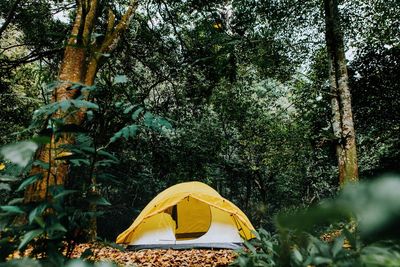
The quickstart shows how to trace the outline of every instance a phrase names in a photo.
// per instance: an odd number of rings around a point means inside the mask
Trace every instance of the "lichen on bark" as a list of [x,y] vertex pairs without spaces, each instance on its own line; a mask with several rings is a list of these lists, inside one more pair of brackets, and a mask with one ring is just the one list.
[[328,58],[330,69],[329,75],[332,98],[331,102],[333,131],[336,141],[336,152],[338,160],[339,182],[341,186],[349,182],[354,182],[358,181],[358,167],[356,145],[356,139],[353,120],[350,89],[348,83],[348,76],[344,46],[343,35],[340,26],[340,18],[337,0],[324,0],[324,4],[326,28],[325,34]]

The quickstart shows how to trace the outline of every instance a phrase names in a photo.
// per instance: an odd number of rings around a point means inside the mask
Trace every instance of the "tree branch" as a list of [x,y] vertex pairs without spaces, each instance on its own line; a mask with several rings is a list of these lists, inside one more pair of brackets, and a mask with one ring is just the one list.
[[7,51],[14,48],[34,45],[33,43],[19,43],[21,44],[17,44],[11,45],[7,47],[0,47],[1,53],[0,51],[0,55],[1,55]]
[[11,22],[15,14],[15,12],[18,6],[21,1],[22,0],[15,0],[8,13],[4,23],[3,24],[0,28],[0,38],[2,34],[6,29]]
[[[108,53],[112,52],[116,47],[118,43],[121,36],[122,32],[126,30],[129,24],[131,18],[134,12],[137,8],[138,4],[137,0],[132,0],[128,9],[122,17],[118,24],[115,26],[113,30],[109,31],[109,27],[104,40],[100,47],[100,51],[99,51],[101,54]],[[112,18],[109,17],[109,23]],[[111,24],[107,25],[111,26]]]
[[0,68],[9,69],[14,68],[20,65],[28,63],[33,62],[42,58],[48,56],[61,52],[65,49],[62,48],[57,48],[45,51],[37,52],[34,51],[27,55],[21,58],[14,60],[4,60],[0,61]]
[[89,0],[86,7],[87,8],[86,12],[87,10],[83,27],[83,34],[82,38],[84,46],[88,46],[90,42],[91,34],[93,32],[93,28],[96,17],[97,7],[98,1],[96,0]]
[[[170,11],[167,4],[162,0],[160,1],[165,7],[165,9],[169,18],[170,18],[172,27],[174,32],[176,35],[181,45],[181,47],[186,49],[187,52],[189,50],[187,45],[185,41],[182,38],[177,29],[176,23],[172,13]],[[160,14],[161,16],[161,11]]]
[[109,9],[108,12],[108,18],[107,27],[106,36],[111,34],[114,28],[115,20],[115,15],[111,9]]

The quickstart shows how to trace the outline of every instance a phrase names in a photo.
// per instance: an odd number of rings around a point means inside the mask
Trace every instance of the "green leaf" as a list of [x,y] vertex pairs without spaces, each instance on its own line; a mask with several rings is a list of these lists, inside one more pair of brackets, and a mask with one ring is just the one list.
[[41,228],[45,228],[45,222],[43,218],[39,216],[35,217],[34,216],[34,220]]
[[317,258],[316,256],[313,260],[313,263],[316,265],[327,264],[331,264],[332,262],[332,260],[328,258],[322,257],[317,256]]
[[250,242],[246,241],[244,243],[247,248],[254,254],[258,254],[257,253],[256,249]]
[[128,114],[129,113],[133,110],[134,106],[129,106],[126,108],[125,109],[123,112],[124,114]]
[[292,252],[293,259],[299,264],[303,262],[303,257],[302,255],[297,248],[294,248]]
[[0,153],[5,159],[10,161],[14,163],[23,168],[28,164],[31,159],[32,155],[34,154],[38,147],[38,146],[35,142],[29,141],[25,141],[21,142],[5,146],[4,147],[0,149]]
[[64,197],[65,196],[76,193],[77,192],[79,191],[76,190],[62,190],[62,191],[53,197],[53,199],[59,199]]
[[4,183],[0,183],[0,190],[11,191],[11,188],[9,184]]
[[61,232],[67,232],[67,230],[64,226],[59,223],[54,223],[56,224],[53,224],[49,227],[47,229],[48,232],[58,231]]
[[96,32],[92,34],[92,37],[96,38],[102,36],[104,36],[104,34],[100,33],[96,33]]
[[144,116],[144,124],[148,127],[159,131],[165,129],[172,129],[172,126],[166,119],[159,116],[155,116],[151,113],[150,112],[146,112]]
[[79,83],[75,83],[77,82],[71,84],[73,85],[69,88],[74,89],[80,89],[85,86],[83,85],[85,84]]
[[343,235],[335,239],[334,243],[331,249],[333,257],[337,257],[336,256],[343,248],[344,240],[345,242],[345,238]]
[[93,86],[85,86],[82,88],[82,92],[86,92],[84,91],[88,92],[95,91],[97,89],[96,85],[91,85]]
[[94,147],[86,146],[81,146],[80,149],[85,152],[92,154],[95,154],[96,152],[95,148]]
[[[134,137],[135,136],[138,129],[138,126],[136,125],[130,125],[132,126],[128,126],[129,133],[129,137]],[[124,137],[127,139],[129,138],[126,136]]]
[[32,224],[32,223],[37,217],[42,215],[42,214],[47,207],[47,205],[43,204],[41,205],[40,205],[30,212],[30,213],[28,217],[29,223]]
[[45,116],[54,114],[60,107],[59,102],[55,102],[57,103],[53,103],[43,106],[40,108],[34,111],[33,121],[36,121]]
[[0,263],[0,267],[42,267],[42,264],[37,260],[26,257],[22,258],[20,258],[9,260],[3,263]]
[[328,256],[330,255],[330,248],[328,244],[317,238],[313,236],[309,236],[310,239],[314,244],[316,248],[320,253],[321,255]]
[[12,205],[19,204],[23,203],[24,198],[15,198],[11,199],[8,203],[8,205]]
[[128,137],[133,137],[135,136],[138,129],[138,126],[136,125],[130,125],[121,129],[121,130],[114,134],[114,135],[110,140],[111,143],[114,142],[120,138],[123,137],[126,139],[130,138]]
[[3,182],[13,182],[17,180],[18,180],[18,178],[14,176],[8,175],[0,175],[0,180]]
[[102,167],[107,167],[117,163],[117,162],[113,160],[105,159],[106,160],[101,160],[96,162],[95,165],[97,167],[101,166]]
[[131,118],[134,120],[136,120],[140,114],[144,109],[141,107],[139,108],[132,114]]
[[147,127],[151,127],[153,126],[153,122],[154,118],[153,114],[149,112],[145,112],[144,117],[144,123]]
[[77,143],[79,147],[82,146],[91,147],[93,144],[93,139],[89,136],[85,134],[78,134],[76,138]]
[[119,162],[118,158],[113,155],[110,153],[104,150],[99,150],[97,151],[98,155],[104,156],[116,162]]
[[16,214],[23,214],[25,213],[22,209],[17,206],[11,206],[7,205],[5,206],[0,206],[1,210],[2,210],[9,213]]
[[332,205],[332,203],[326,203],[326,205],[320,205],[316,207],[312,207],[306,210],[300,210],[293,213],[289,214],[282,213],[277,216],[277,223],[280,227],[294,230],[294,229],[302,231],[312,231],[316,225],[330,224],[336,222],[342,221],[346,221],[351,217],[351,213],[348,208],[337,205]]
[[43,233],[43,230],[41,229],[37,229],[39,230],[33,230],[26,233],[22,239],[20,244],[18,248],[19,250],[26,246],[31,240],[37,237]]
[[16,191],[18,192],[23,190],[24,189],[29,185],[33,184],[34,183],[43,176],[41,175],[43,174],[38,174],[34,175],[24,180],[21,184]]
[[78,166],[82,166],[84,165],[89,166],[91,165],[90,160],[86,159],[70,159],[69,161],[72,165],[76,166],[80,167]]
[[71,101],[69,100],[63,100],[58,102],[59,106],[60,107],[62,111],[67,111],[71,106]]
[[92,121],[94,116],[93,111],[92,110],[88,110],[86,113],[86,114],[88,121]]
[[344,228],[342,231],[344,235],[349,242],[350,246],[354,249],[357,249],[357,239],[355,235],[356,234],[351,233],[347,228]]
[[96,109],[99,109],[99,106],[96,104],[95,103],[84,100],[70,100],[73,105],[78,108]]
[[117,84],[124,83],[128,82],[127,76],[123,75],[118,75],[114,77],[114,79],[113,84]]
[[47,170],[49,169],[50,165],[49,163],[44,162],[40,160],[36,160],[33,162],[33,166],[39,166],[44,169]]
[[107,201],[104,197],[100,196],[90,196],[92,197],[88,197],[87,200],[89,203],[101,206],[110,206],[111,204],[111,203]]
[[38,136],[34,137],[30,140],[32,141],[39,145],[46,144],[50,143],[51,139],[50,137],[46,136]]
[[160,117],[156,117],[155,120],[155,122],[160,130],[162,128],[168,129],[172,129],[172,125],[164,118]]

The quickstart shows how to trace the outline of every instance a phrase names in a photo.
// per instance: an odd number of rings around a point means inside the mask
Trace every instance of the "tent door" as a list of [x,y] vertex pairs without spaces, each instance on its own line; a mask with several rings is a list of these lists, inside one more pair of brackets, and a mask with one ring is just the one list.
[[200,237],[206,233],[209,229],[211,224],[211,211],[209,205],[194,198],[187,197],[165,212],[170,213],[172,218],[175,222],[176,227],[175,230],[175,234],[176,240],[185,240],[196,239]]

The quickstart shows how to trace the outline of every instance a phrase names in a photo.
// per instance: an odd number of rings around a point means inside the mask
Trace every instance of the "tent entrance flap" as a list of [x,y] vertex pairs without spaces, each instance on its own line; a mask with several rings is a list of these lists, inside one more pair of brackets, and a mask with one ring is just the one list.
[[175,235],[177,240],[184,239],[191,239],[198,238],[206,233],[210,227],[211,223],[211,213],[209,205],[196,199],[190,197],[186,197],[176,205],[176,226]]
[[186,240],[176,240],[176,244],[189,244],[195,242],[199,244],[203,244],[222,243],[222,242],[229,243],[242,243],[243,241],[239,233],[233,218],[230,214],[217,208],[211,207],[210,210],[211,210],[212,218],[210,227],[206,233],[200,237],[196,239]]

